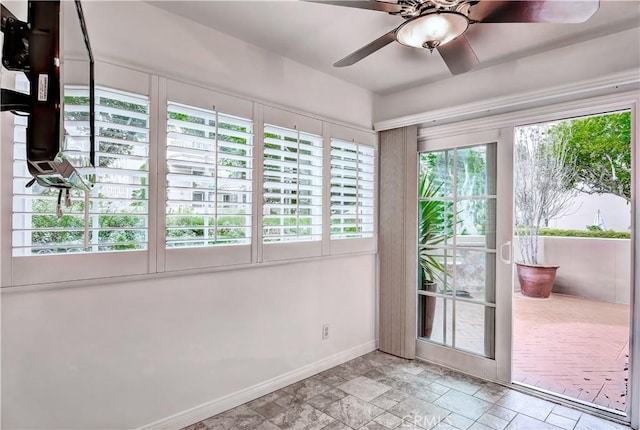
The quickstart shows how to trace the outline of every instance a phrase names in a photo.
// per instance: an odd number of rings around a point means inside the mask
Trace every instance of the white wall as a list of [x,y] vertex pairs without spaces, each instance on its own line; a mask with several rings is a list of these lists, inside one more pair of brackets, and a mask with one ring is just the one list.
[[566,214],[559,218],[549,220],[549,227],[564,229],[576,229],[585,230],[586,226],[593,224],[598,210],[599,209],[604,220],[606,229],[610,230],[626,232],[630,231],[631,219],[631,206],[624,198],[610,194],[594,195],[580,194],[573,201]]
[[[374,284],[375,256],[367,255],[212,274],[36,292],[20,291],[4,293],[2,300],[2,428],[31,428],[121,429],[141,426],[214,400],[358,346],[371,350],[374,337]],[[330,323],[330,339],[321,341],[321,325]]]
[[[538,260],[540,264],[559,265],[552,292],[613,303],[629,304],[630,300],[631,276],[631,241],[627,239],[610,239],[540,236],[539,242]],[[517,237],[514,237],[514,261],[518,262],[522,260]],[[515,292],[519,292],[520,288],[517,272],[514,266],[513,275],[513,286]]]
[[[197,275],[153,279],[44,290],[29,288],[2,289],[2,428],[100,428],[119,429],[143,426],[202,405],[200,420],[259,394],[259,390],[271,389],[375,348],[375,254],[369,254]],[[96,59],[227,91],[240,96],[370,129],[372,122],[372,93],[140,2],[89,2],[83,3]],[[321,341],[321,324],[331,324],[330,340]],[[4,186],[2,200],[9,201],[11,187]],[[172,426],[191,424],[177,417]],[[8,221],[12,214],[4,212],[1,218]]]
[[256,100],[269,102],[371,129],[373,96],[370,92],[270,52],[147,4],[137,1],[88,1],[83,3],[92,46],[97,59],[112,59],[156,73],[161,72],[166,76],[183,79],[191,83],[208,85]]
[[[640,35],[640,27],[618,33],[524,58],[511,62],[476,70],[441,81],[404,91],[377,97],[374,104],[374,121],[381,121],[468,104],[487,101],[491,99],[538,91],[600,78],[607,75],[640,68],[640,51],[637,46]],[[493,106],[490,114],[498,113],[500,106]],[[548,105],[552,101],[542,100],[536,105]],[[558,103],[564,100],[553,100]]]
[[630,298],[631,272],[631,256],[630,239],[603,239],[552,237],[544,237],[542,241],[545,251],[546,263],[560,265],[556,275],[553,291],[558,293],[565,294],[613,303],[629,304]]

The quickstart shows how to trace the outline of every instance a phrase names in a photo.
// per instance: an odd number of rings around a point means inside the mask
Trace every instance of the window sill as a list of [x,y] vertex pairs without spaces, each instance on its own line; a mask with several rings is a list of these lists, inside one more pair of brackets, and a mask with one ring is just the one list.
[[[48,276],[46,281],[14,283],[13,285],[1,286],[2,294],[17,292],[63,289],[68,288],[79,288],[150,280],[177,277],[190,276],[220,272],[239,271],[257,269],[268,267],[306,263],[323,260],[340,259],[363,256],[376,256],[378,251],[371,251],[311,257],[303,257],[291,260],[282,260],[257,263],[241,264],[225,266],[191,269],[139,274],[119,274],[115,277],[111,274],[106,274],[100,277],[95,276],[79,279],[55,280]],[[69,263],[64,263],[63,267],[69,268]],[[127,255],[132,253],[116,253],[120,255]],[[38,272],[47,273],[39,267]],[[141,252],[146,260],[146,252]],[[103,265],[106,269],[110,266]]]

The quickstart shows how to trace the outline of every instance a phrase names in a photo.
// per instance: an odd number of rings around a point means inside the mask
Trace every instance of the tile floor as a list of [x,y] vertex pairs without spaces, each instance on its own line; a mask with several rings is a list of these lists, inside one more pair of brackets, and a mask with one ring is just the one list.
[[451,429],[470,430],[562,430],[628,430],[629,428],[571,409],[434,365],[418,361],[410,361],[375,351],[264,396],[258,399],[192,425],[184,430],[346,430],[350,429],[377,430],[397,429],[406,430],[447,430]]

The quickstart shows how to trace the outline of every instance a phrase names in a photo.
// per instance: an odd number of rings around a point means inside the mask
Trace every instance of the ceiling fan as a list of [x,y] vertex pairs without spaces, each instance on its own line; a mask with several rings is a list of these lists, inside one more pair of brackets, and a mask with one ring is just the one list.
[[345,0],[341,1],[303,0],[308,2],[319,3],[385,12],[402,17],[405,21],[397,27],[335,63],[335,67],[350,66],[395,41],[405,46],[437,50],[453,75],[459,74],[469,71],[480,62],[464,34],[470,25],[496,23],[582,23],[589,19],[599,8],[599,0],[396,0],[395,2],[371,0]]

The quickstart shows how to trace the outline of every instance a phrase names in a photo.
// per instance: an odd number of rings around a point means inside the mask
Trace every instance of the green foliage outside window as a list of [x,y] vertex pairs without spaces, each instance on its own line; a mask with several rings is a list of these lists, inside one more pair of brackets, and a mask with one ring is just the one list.
[[[141,248],[146,240],[146,216],[141,212],[146,212],[146,178],[139,178],[140,188],[131,191],[130,199],[135,200],[127,206],[116,206],[107,201],[96,203],[89,218],[89,234],[98,236],[89,238],[90,248],[85,250],[85,207],[84,194],[71,191],[72,207],[63,209],[64,215],[58,219],[56,212],[58,190],[46,190],[41,196],[35,195],[31,202],[31,244],[34,253],[44,253],[75,252],[87,250],[123,250]],[[101,113],[97,120],[115,125],[97,127],[96,145],[99,156],[98,167],[107,168],[115,167],[121,156],[127,156],[135,153],[135,144],[109,142],[103,138],[108,138],[135,143],[147,141],[146,133],[119,130],[116,125],[124,125],[147,128],[147,119],[129,117],[126,112],[149,113],[147,105],[127,102],[106,97],[99,97],[99,105],[114,108],[125,112],[113,113]],[[89,121],[89,113],[65,109],[65,120],[70,121]],[[68,106],[85,106],[89,104],[89,97],[75,96],[65,96],[64,103]],[[103,193],[98,184],[96,198],[109,199]],[[90,174],[91,182],[99,182],[100,175]],[[146,171],[148,166],[144,163],[139,170]],[[135,214],[141,210],[140,216]]]
[[[172,216],[167,218],[167,239],[172,239],[194,241],[205,240],[209,243],[216,241],[213,230],[217,228],[217,243],[228,243],[234,240],[247,238],[244,228],[247,227],[243,210],[238,215],[218,216],[216,224],[214,216],[208,217],[204,215],[191,215],[187,214],[179,216]],[[205,238],[205,230],[210,229],[209,237]]]
[[603,194],[608,193],[616,195],[630,202],[631,190],[631,113],[627,111],[575,119],[559,123],[556,128],[556,133],[567,139],[567,150],[576,160],[576,174],[570,185],[582,192],[590,194]]
[[630,232],[619,232],[611,230],[586,230],[564,229],[542,228],[539,234],[541,236],[570,237],[596,238],[611,239],[630,239]]

